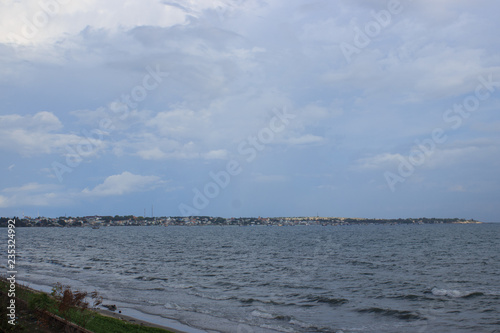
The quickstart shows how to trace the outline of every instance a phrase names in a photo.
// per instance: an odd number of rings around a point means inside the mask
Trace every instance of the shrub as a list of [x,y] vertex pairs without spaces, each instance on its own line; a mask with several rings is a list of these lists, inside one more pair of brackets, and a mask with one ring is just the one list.
[[[58,282],[52,290],[51,295],[57,300],[58,304],[57,311],[64,318],[85,327],[88,321],[92,319],[94,315],[93,312],[89,311],[89,304],[86,300],[86,297],[89,296],[88,292],[77,291],[73,291],[70,286],[64,286]],[[93,302],[93,308],[95,308],[102,303],[103,298],[95,291],[89,295]]]

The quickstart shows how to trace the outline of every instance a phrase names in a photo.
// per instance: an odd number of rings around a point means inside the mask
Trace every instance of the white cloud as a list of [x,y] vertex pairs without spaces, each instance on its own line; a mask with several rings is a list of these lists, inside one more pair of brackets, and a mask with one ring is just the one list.
[[375,170],[391,168],[405,158],[400,154],[382,153],[374,156],[359,159],[356,163],[356,168],[362,170]]
[[1,192],[6,195],[0,195],[0,207],[6,208],[11,207],[28,206],[58,206],[70,204],[73,198],[73,193],[65,193],[62,186],[50,184],[41,184],[33,182],[17,187],[4,188]]
[[447,147],[440,149],[436,149],[435,153],[430,156],[429,157],[423,167],[432,169],[450,167],[467,164],[472,161],[476,160],[480,160],[486,157],[490,157],[492,153],[498,152],[498,149],[491,147],[483,148],[472,146],[466,146],[462,147]]
[[321,137],[316,135],[309,134],[308,134],[298,137],[293,137],[286,140],[287,143],[293,145],[304,145],[318,143],[319,143],[325,140]]
[[114,151],[118,156],[125,154],[135,155],[145,160],[183,159],[192,159],[200,157],[200,147],[192,141],[185,141],[185,143],[160,136],[156,133],[149,133],[139,132],[138,134],[132,135],[121,141],[114,144]]
[[7,197],[0,195],[0,206],[1,208],[5,208],[9,207],[9,199]]
[[465,190],[464,186],[460,185],[456,185],[449,188],[450,193],[451,192],[466,192],[466,188]]
[[210,126],[210,115],[207,111],[196,112],[192,110],[182,109],[177,109],[170,111],[160,112],[153,118],[147,122],[147,125],[151,127],[156,128],[159,134],[165,137],[188,138],[199,137],[201,130]]
[[138,151],[137,154],[139,156],[143,159],[146,160],[159,160],[167,158],[168,155],[162,151],[159,147],[154,147],[154,148],[143,150]]
[[156,176],[147,176],[135,175],[129,172],[123,172],[122,174],[110,176],[105,179],[103,183],[90,190],[87,188],[79,192],[71,189],[67,189],[60,185],[50,184],[42,184],[34,182],[25,184],[21,186],[5,188],[0,191],[0,207],[5,208],[13,207],[34,206],[55,207],[74,204],[78,199],[93,197],[116,196],[134,192],[144,192],[155,188],[166,183]]
[[98,185],[91,190],[85,188],[82,192],[82,194],[90,196],[117,196],[135,192],[141,192],[150,190],[155,188],[162,184],[161,178],[156,176],[146,176],[136,175],[126,171],[121,174],[107,177],[102,184]]
[[0,148],[18,153],[24,156],[31,156],[43,154],[60,153],[67,153],[66,146],[70,145],[82,147],[80,155],[85,156],[92,155],[104,147],[103,141],[93,138],[86,138],[73,134],[69,134],[53,133],[54,131],[62,129],[63,125],[60,121],[53,113],[44,111],[31,115],[22,116],[18,115],[10,115],[0,116],[0,136],[2,139],[0,142]]
[[203,155],[205,159],[226,159],[228,155],[228,151],[224,149],[221,149],[217,150],[212,150],[207,153],[206,153]]
[[[89,26],[93,28],[113,31],[146,25],[165,27],[186,23],[188,15],[195,15],[197,10],[216,5],[214,2],[203,1],[201,6],[190,2],[187,8],[168,6],[157,0],[125,1],[111,0],[104,2],[94,0],[84,1],[68,1],[64,4],[59,4],[59,1],[47,1],[28,0],[20,2],[12,1],[2,1],[0,8],[0,17],[1,27],[0,42],[14,42],[20,44],[39,44],[55,41],[78,33]],[[54,4],[47,6],[42,4]]]
[[0,128],[4,130],[9,129],[13,129],[21,127],[25,128],[29,128],[30,130],[43,131],[53,131],[62,128],[62,124],[58,118],[52,112],[43,111],[35,114],[31,116],[23,116],[15,114],[0,116]]
[[410,165],[410,154],[415,155],[414,159],[418,161],[423,157],[423,163],[415,166],[418,169],[441,169],[477,163],[490,160],[492,156],[498,155],[498,145],[494,140],[486,139],[474,139],[476,140],[458,141],[452,143],[448,143],[432,147],[425,146],[425,155],[422,149],[415,146],[411,148],[408,152],[403,154],[397,153],[381,153],[369,157],[358,159],[355,164],[355,169],[362,170],[394,170],[398,165],[403,164]]
[[33,183],[29,183],[19,187],[15,187],[7,188],[3,189],[2,192],[7,193],[20,193],[39,192],[45,192],[53,190],[58,188],[60,187],[56,185]]

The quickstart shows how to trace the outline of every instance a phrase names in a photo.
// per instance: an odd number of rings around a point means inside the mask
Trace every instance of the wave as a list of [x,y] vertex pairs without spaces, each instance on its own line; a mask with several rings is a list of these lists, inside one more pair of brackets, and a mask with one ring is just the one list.
[[445,296],[455,298],[471,298],[480,296],[484,296],[484,293],[480,292],[472,291],[466,291],[452,290],[442,289],[436,287],[432,288],[431,293],[435,296]]
[[384,316],[388,316],[404,320],[413,320],[426,319],[410,311],[405,311],[389,309],[380,308],[374,307],[370,307],[372,308],[369,308],[357,310],[357,312],[362,313],[371,313]]
[[191,289],[195,287],[193,285],[178,283],[162,283],[162,285],[169,288],[178,289]]
[[157,281],[155,280],[164,281],[168,281],[168,278],[151,277],[145,276],[139,276],[135,277],[136,280],[147,281]]
[[343,298],[334,298],[325,296],[321,296],[311,295],[307,297],[308,300],[315,303],[322,303],[327,304],[333,306],[338,306],[349,302],[347,299]]
[[252,316],[265,319],[269,319],[286,321],[288,322],[289,321],[293,318],[289,317],[291,316],[273,314],[259,310],[253,310],[251,313]]
[[274,331],[288,333],[295,333],[296,331],[292,329],[276,325],[267,325],[265,324],[260,326],[261,328],[268,329]]
[[274,300],[264,300],[253,298],[243,298],[239,300],[242,304],[249,305],[255,302],[256,303],[268,304],[275,305],[287,305],[287,304],[283,302],[279,302]]
[[274,319],[274,315],[266,312],[264,312],[257,310],[253,310],[251,313],[252,316],[260,318],[269,319]]
[[[290,320],[289,324],[300,327],[299,331],[311,332],[315,332],[336,333],[341,333],[344,331],[340,330],[336,330],[328,327],[320,327],[314,324],[307,323],[300,321],[296,319],[291,319],[293,320]],[[297,330],[293,330],[294,333]]]
[[169,309],[181,311],[188,311],[191,309],[183,307],[175,303],[167,303],[163,305],[165,309]]
[[402,295],[387,297],[389,298],[400,299],[412,301],[430,301],[434,299],[429,297],[418,295],[412,294],[408,294],[406,295]]
[[195,291],[193,292],[188,292],[189,295],[191,295],[202,298],[207,299],[218,301],[222,301],[233,300],[237,298],[233,296],[220,296],[220,294],[215,295],[211,294]]
[[251,313],[252,316],[264,319],[274,320],[281,321],[281,324],[276,325],[276,322],[272,324],[262,324],[258,326],[260,327],[270,329],[277,331],[284,332],[297,332],[297,330],[291,327],[280,326],[286,323],[300,329],[298,331],[317,332],[337,332],[330,329],[331,328],[319,327],[313,324],[304,322],[290,316],[273,314],[265,311],[262,309],[258,310],[253,310]]
[[302,328],[309,329],[313,329],[318,328],[315,325],[307,323],[294,319],[293,318],[290,322],[290,324],[298,326]]
[[89,261],[98,262],[103,262],[107,263],[111,262],[107,259],[103,259],[98,257],[93,257],[89,259]]

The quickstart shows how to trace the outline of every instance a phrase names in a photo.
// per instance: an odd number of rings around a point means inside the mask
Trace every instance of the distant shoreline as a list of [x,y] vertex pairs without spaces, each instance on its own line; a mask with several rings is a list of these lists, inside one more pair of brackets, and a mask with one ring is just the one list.
[[95,229],[108,226],[307,226],[312,225],[331,226],[354,225],[410,225],[433,224],[482,224],[482,222],[471,219],[449,218],[428,218],[382,219],[352,218],[338,217],[282,217],[264,218],[260,217],[238,218],[228,218],[204,216],[175,217],[152,217],[120,216],[117,215],[113,216],[96,216],[74,217],[44,218],[46,217],[30,218],[31,217],[20,218],[14,218],[10,219],[5,217],[0,217],[0,227],[6,227],[9,220],[16,220],[16,227],[91,227]]

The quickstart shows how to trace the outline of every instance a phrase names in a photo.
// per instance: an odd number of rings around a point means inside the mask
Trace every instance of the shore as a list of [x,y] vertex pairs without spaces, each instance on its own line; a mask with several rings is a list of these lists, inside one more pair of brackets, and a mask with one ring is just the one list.
[[134,317],[120,313],[116,311],[112,311],[103,309],[98,309],[97,312],[102,315],[110,317],[131,323],[136,324],[143,326],[163,329],[173,333],[189,333],[189,332],[171,327],[157,324]]
[[[162,329],[174,333],[206,333],[206,331],[190,327],[174,320],[144,313],[134,309],[117,307],[117,310],[113,311],[102,308],[96,310],[99,314],[142,326]],[[34,292],[40,292],[50,294],[51,290],[50,286],[36,284],[25,281],[18,281],[21,287]],[[105,303],[109,303],[106,300]]]
[[151,315],[140,311],[128,308],[120,308],[120,307],[113,311],[101,308],[97,310],[100,314],[143,326],[159,328],[167,330],[173,333],[207,333],[206,331],[188,326],[174,320],[155,315]]

